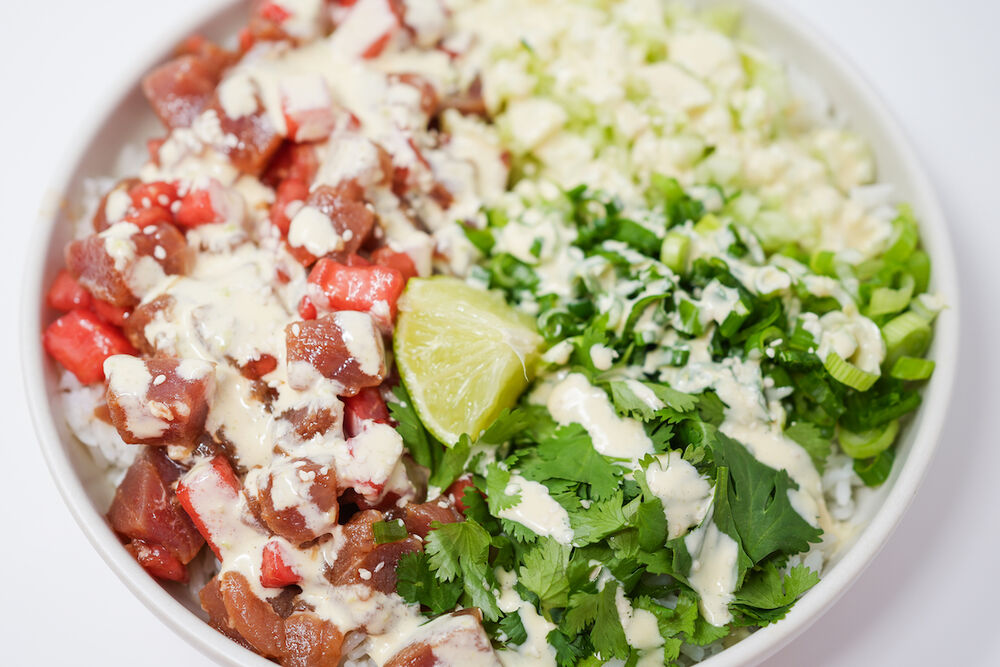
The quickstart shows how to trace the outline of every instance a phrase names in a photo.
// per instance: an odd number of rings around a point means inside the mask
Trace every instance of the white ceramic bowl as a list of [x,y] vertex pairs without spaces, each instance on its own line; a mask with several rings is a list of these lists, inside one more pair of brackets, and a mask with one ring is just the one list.
[[[782,5],[766,0],[747,0],[744,19],[757,42],[774,51],[819,83],[852,126],[870,140],[876,154],[880,180],[894,184],[901,199],[912,204],[920,221],[923,242],[933,261],[932,289],[941,292],[950,307],[939,317],[930,356],[937,361],[937,370],[925,390],[923,404],[901,438],[896,464],[889,480],[862,511],[872,517],[853,543],[828,569],[820,583],[803,597],[784,620],[757,633],[703,663],[707,667],[722,667],[754,664],[769,656],[812,623],[841,596],[882,548],[912,499],[932,457],[943,424],[957,366],[958,318],[957,279],[948,231],[930,182],[895,120],[858,70],[820,35]],[[55,315],[44,304],[45,290],[63,264],[62,249],[70,237],[71,219],[80,213],[84,178],[116,174],[124,168],[119,162],[122,147],[153,135],[157,126],[137,86],[142,75],[161,60],[180,39],[196,31],[211,36],[231,35],[245,18],[246,4],[236,3],[194,18],[182,34],[166,35],[123,69],[120,93],[79,134],[81,141],[53,182],[54,191],[62,193],[63,204],[54,216],[39,221],[27,262],[21,320],[23,370],[29,404],[44,456],[66,503],[92,544],[129,589],[171,628],[216,661],[233,665],[273,665],[234,643],[204,623],[200,608],[182,585],[162,585],[146,574],[123,548],[103,519],[112,493],[103,474],[84,447],[71,436],[59,413],[56,367],[43,353],[40,332]]]

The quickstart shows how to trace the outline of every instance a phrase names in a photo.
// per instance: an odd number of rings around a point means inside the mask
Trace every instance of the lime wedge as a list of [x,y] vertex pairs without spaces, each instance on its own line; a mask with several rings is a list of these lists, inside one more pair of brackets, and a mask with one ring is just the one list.
[[466,433],[474,440],[492,423],[503,409],[512,407],[532,379],[532,370],[543,342],[532,319],[509,306],[500,294],[474,288],[456,279],[442,276],[423,279],[411,279],[399,302],[399,315],[394,337],[394,348],[398,369],[416,410],[427,429],[446,445],[453,445]]

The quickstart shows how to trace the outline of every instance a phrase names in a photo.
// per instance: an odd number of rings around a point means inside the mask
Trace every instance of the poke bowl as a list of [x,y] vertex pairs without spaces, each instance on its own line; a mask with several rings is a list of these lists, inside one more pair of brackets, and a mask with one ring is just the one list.
[[92,121],[54,182],[64,205],[39,224],[27,266],[21,327],[25,384],[41,448],[65,501],[92,544],[133,593],[179,635],[222,664],[360,665],[459,664],[754,664],[771,655],[833,605],[885,545],[929,466],[946,414],[957,363],[958,285],[947,228],[929,180],[890,112],[846,58],[781,4],[580,3],[359,0],[231,4],[194,18],[183,34],[162,36],[122,77],[121,92]]

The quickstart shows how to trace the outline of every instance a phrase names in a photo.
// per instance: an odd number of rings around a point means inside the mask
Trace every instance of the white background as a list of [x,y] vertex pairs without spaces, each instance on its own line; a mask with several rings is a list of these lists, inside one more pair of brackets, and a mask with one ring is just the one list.
[[[919,494],[890,543],[851,590],[820,621],[767,663],[778,667],[882,665],[1000,665],[997,616],[1000,558],[1000,443],[997,438],[1000,403],[1000,280],[1000,129],[1000,3],[985,0],[787,0],[793,7],[832,39],[868,74],[913,140],[936,185],[951,226],[960,269],[964,310],[959,380],[937,458]],[[165,627],[126,590],[90,547],[60,499],[38,451],[21,388],[16,327],[23,257],[49,178],[84,119],[103,104],[132,53],[141,52],[149,36],[175,33],[187,14],[212,0],[72,0],[20,2],[6,1],[0,28],[0,209],[9,257],[0,263],[0,312],[9,324],[0,328],[0,366],[8,380],[0,386],[0,402],[6,409],[3,467],[0,480],[0,642],[3,665],[91,664],[164,666],[199,665],[209,662]]]

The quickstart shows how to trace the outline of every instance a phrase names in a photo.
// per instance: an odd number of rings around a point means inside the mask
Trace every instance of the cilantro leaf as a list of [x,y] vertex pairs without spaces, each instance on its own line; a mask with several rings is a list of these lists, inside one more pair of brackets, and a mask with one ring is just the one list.
[[446,582],[437,579],[431,571],[425,553],[407,553],[399,561],[396,572],[397,580],[397,592],[407,602],[420,604],[427,607],[433,615],[443,614],[454,609],[462,592],[462,584],[457,581]]
[[464,472],[471,450],[471,440],[467,434],[463,434],[453,447],[445,449],[436,468],[434,468],[429,480],[430,484],[442,489],[449,487]]
[[533,543],[539,539],[539,535],[526,526],[516,521],[503,518],[501,518],[500,522],[504,533],[523,544],[528,544]]
[[591,484],[591,493],[595,498],[602,499],[609,497],[619,487],[618,480],[623,473],[621,467],[615,465],[594,449],[590,435],[578,424],[574,423],[557,429],[551,435],[539,443],[536,452],[540,460],[524,464],[522,472],[531,479],[538,481],[554,478],[587,483]]
[[504,616],[499,623],[499,630],[503,632],[506,637],[506,642],[510,644],[517,645],[523,644],[527,639],[527,633],[519,613],[515,611]]
[[497,620],[501,614],[492,591],[495,586],[493,575],[488,563],[489,548],[491,543],[490,534],[476,522],[468,520],[463,522],[438,525],[429,533],[425,541],[425,549],[430,565],[439,580],[451,581],[461,577],[466,596],[471,604],[480,608],[487,620]]
[[411,455],[417,463],[434,471],[437,462],[443,454],[444,446],[426,430],[415,410],[413,403],[404,386],[401,382],[392,390],[398,402],[389,402],[388,408],[392,417],[398,424],[396,428]]
[[511,472],[496,463],[492,463],[488,466],[486,478],[486,492],[488,505],[491,513],[495,516],[500,512],[515,506],[520,502],[520,493],[508,494],[506,490],[510,482]]
[[463,565],[486,560],[490,543],[490,536],[480,525],[472,521],[466,521],[439,525],[430,531],[425,541],[425,549],[431,566],[436,572],[438,578],[447,581],[451,581],[462,575]]
[[523,564],[519,571],[519,581],[526,588],[537,595],[543,609],[554,607],[565,607],[568,601],[569,583],[566,577],[566,569],[569,563],[570,547],[562,545],[551,538],[543,538],[523,555]]
[[621,622],[615,599],[620,586],[616,583],[608,582],[598,596],[594,626],[591,637],[596,652],[605,660],[615,657],[623,659],[627,658],[629,654],[629,646]]
[[589,625],[593,623],[597,616],[599,593],[575,592],[569,599],[569,606],[561,624],[570,636],[581,633]]
[[479,443],[499,445],[505,443],[531,426],[536,417],[531,410],[520,408],[509,410],[505,408],[493,422],[482,434],[479,439]]
[[571,667],[577,665],[582,658],[590,653],[586,636],[576,635],[571,638],[559,630],[555,629],[548,633],[546,640],[556,651],[556,661],[559,667]]
[[639,397],[627,381],[611,381],[609,385],[613,402],[616,409],[622,416],[630,416],[645,422],[656,419],[672,421],[677,421],[683,418],[683,414],[694,410],[698,403],[698,398],[692,395],[677,391],[666,385],[647,382],[638,383],[649,389],[658,400],[664,404],[662,408],[654,408]]
[[662,502],[658,497],[653,496],[640,504],[637,512],[632,522],[638,529],[639,546],[644,551],[651,552],[662,548],[666,540],[668,526]]
[[825,438],[817,427],[809,422],[795,422],[784,430],[785,435],[803,447],[810,456],[817,470],[822,474],[825,468],[826,461],[831,451],[831,442],[829,438]]
[[581,544],[588,544],[600,541],[609,535],[623,529],[627,522],[622,508],[623,498],[622,492],[618,491],[607,499],[592,502],[589,507],[566,507],[569,503],[564,504],[569,515],[571,526],[574,532],[574,543]]
[[756,460],[743,445],[716,430],[711,443],[714,458],[720,472],[726,471],[725,475],[720,474],[716,487],[716,503],[714,519],[721,529],[739,542],[742,550],[754,564],[759,563],[774,552],[792,554],[808,550],[810,542],[818,542],[822,531],[809,524],[793,507],[788,497],[789,490],[798,488],[785,470],[776,470]]
[[571,358],[573,365],[581,367],[586,370],[591,377],[598,375],[599,371],[595,366],[590,354],[591,348],[595,345],[606,345],[610,339],[610,332],[608,328],[609,314],[605,313],[591,320],[580,336],[571,339],[574,349]]
[[760,570],[749,576],[734,597],[732,608],[744,617],[750,625],[766,625],[784,618],[797,598],[819,582],[819,576],[812,570],[802,564],[791,567],[787,574],[782,575],[774,563],[769,563]]

